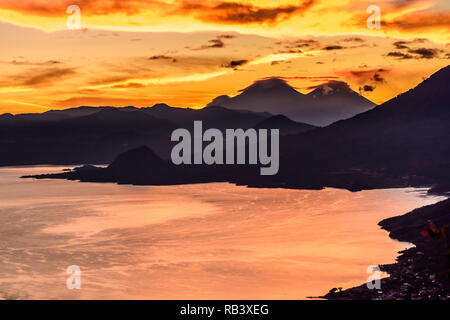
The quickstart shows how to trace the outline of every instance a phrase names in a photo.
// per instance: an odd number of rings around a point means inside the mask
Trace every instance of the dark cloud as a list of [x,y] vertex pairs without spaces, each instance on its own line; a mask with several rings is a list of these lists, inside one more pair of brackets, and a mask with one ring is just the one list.
[[250,5],[243,4],[239,3],[232,3],[224,2],[214,7],[215,11],[223,11],[223,15],[216,16],[218,20],[225,21],[230,21],[234,22],[247,23],[269,21],[273,21],[277,19],[280,15],[285,14],[290,15],[297,11],[299,7],[293,6],[289,6],[270,9],[262,8],[256,8]]
[[164,60],[164,59],[168,60],[173,59],[172,57],[164,55],[155,55],[148,58],[151,60],[162,60],[160,59]]
[[387,53],[387,55],[388,57],[392,57],[397,58],[402,60],[407,59],[412,59],[413,57],[412,55],[396,51],[394,51]]
[[402,9],[410,6],[421,1],[422,0],[391,0],[387,3],[390,5],[395,8],[400,9]]
[[163,2],[155,0],[116,1],[88,0],[79,0],[74,2],[66,1],[50,1],[28,0],[23,0],[19,1],[0,1],[0,7],[9,10],[41,16],[59,16],[65,13],[68,6],[72,4],[78,4],[82,10],[83,14],[90,15],[102,15],[114,13],[122,13],[128,15],[133,15],[142,12],[142,10],[152,8],[156,9],[157,7],[162,8]]
[[304,53],[302,49],[306,48],[311,49],[319,47],[320,43],[316,40],[308,39],[296,39],[298,40],[283,41],[279,41],[274,44],[278,45],[282,45],[285,49],[277,51],[277,53],[282,53],[282,54],[286,53],[291,54],[297,54]]
[[286,50],[279,50],[278,53],[283,54],[299,54],[303,53],[303,51],[299,49],[290,49]]
[[8,86],[21,86],[36,87],[40,87],[54,83],[55,81],[59,81],[66,78],[71,75],[76,73],[73,69],[69,68],[58,68],[54,68],[38,69],[31,69],[21,74],[16,75],[9,78],[9,82]]
[[344,89],[342,90],[347,90],[351,89],[349,85],[346,82],[337,80],[327,80],[329,81],[316,85],[307,87],[308,90],[318,89],[319,88],[333,91],[332,87],[326,88],[328,86],[332,86],[333,88]]
[[406,45],[410,43],[411,42],[405,41],[396,41],[398,42],[394,42],[393,44],[396,49],[409,49],[409,46]]
[[412,53],[417,55],[419,59],[430,59],[435,58],[439,56],[439,51],[438,49],[424,48],[419,48],[417,49],[411,49],[407,51],[410,53]]
[[146,87],[142,84],[138,83],[128,83],[126,84],[115,85],[111,88],[123,88],[127,89],[140,88]]
[[177,59],[174,58],[170,56],[164,55],[155,55],[151,57],[149,57],[149,60],[171,60],[173,62],[177,62]]
[[220,39],[212,39],[214,40],[209,40],[210,45],[207,46],[207,48],[223,48],[225,46],[224,42]]
[[423,12],[413,12],[415,13],[405,14],[400,16],[391,21],[382,21],[382,26],[388,28],[400,30],[407,30],[411,31],[414,30],[437,29],[435,28],[441,29],[450,30],[450,13]]
[[83,15],[92,16],[109,15],[119,13],[127,16],[131,16],[150,11],[166,16],[190,16],[198,20],[217,23],[230,24],[271,23],[276,23],[289,18],[293,15],[307,10],[314,5],[315,0],[299,0],[297,5],[289,5],[274,7],[264,7],[246,3],[225,1],[209,1],[201,2],[194,0],[171,1],[155,0],[140,0],[126,1],[112,0],[108,1],[102,0],[79,0],[72,3],[68,0],[56,1],[26,0],[18,1],[0,1],[0,8],[31,15],[59,17],[66,12],[67,7],[71,4],[79,5],[82,10]]
[[376,87],[371,85],[364,85],[364,86],[359,88],[359,91],[362,92],[370,92],[374,91]]
[[373,92],[376,88],[376,86],[374,85],[365,85],[361,87],[359,87],[359,94],[362,95],[364,94],[362,93],[369,92]]
[[[279,65],[284,64],[290,64],[293,62],[290,60],[276,60],[271,62],[271,66]],[[291,67],[287,66],[282,70],[286,70],[291,69],[289,68]]]
[[340,45],[329,45],[324,47],[323,46],[322,50],[326,50],[328,51],[335,50],[339,50],[344,49],[346,48]]
[[[416,31],[427,31],[450,32],[450,12],[442,12],[428,10],[428,11],[423,10],[419,11],[415,10],[410,13],[401,12],[393,18],[389,20],[388,17],[384,16],[381,22],[382,30],[401,31],[405,31],[409,32]],[[354,13],[352,17],[349,20],[349,24],[357,26],[365,25],[367,20],[367,14],[363,11]],[[394,7],[384,9],[384,12],[394,13],[398,10]]]
[[304,11],[310,8],[314,4],[314,0],[304,0],[298,5],[292,5],[269,8],[260,7],[249,4],[234,2],[223,2],[210,6],[203,4],[188,2],[184,2],[181,7],[176,11],[179,13],[189,13],[194,15],[194,17],[200,20],[211,22],[230,24],[275,23],[286,19],[296,13]]
[[311,47],[320,45],[319,41],[310,39],[298,39],[300,40],[296,40],[295,43],[298,47]]
[[218,34],[217,39],[233,39],[237,37],[234,35],[224,34],[223,35],[219,35]]
[[224,48],[225,46],[225,44],[222,39],[225,39],[222,37],[221,39],[219,35],[216,39],[209,40],[208,43],[199,47],[193,48],[187,47],[188,49],[193,50],[204,50],[214,48]]
[[325,81],[329,82],[338,79],[338,77],[334,76],[277,76],[273,77],[267,77],[257,80],[260,81],[275,79],[281,80],[285,82],[289,80],[308,80],[312,82],[321,82],[323,83]]
[[290,49],[292,48],[296,48],[315,47],[319,45],[320,45],[319,41],[311,39],[296,39],[298,40],[288,41],[280,41],[275,44],[286,46],[284,47]]
[[383,68],[379,68],[367,69],[365,68],[361,70],[357,69],[356,70],[352,69],[341,70],[336,72],[336,74],[343,76],[348,79],[358,82],[360,84],[366,84],[367,82],[376,83],[381,83],[385,81],[384,77],[382,75],[390,72],[390,70]]
[[248,63],[249,61],[250,60],[246,60],[242,59],[244,60],[233,60],[226,64],[222,65],[222,67],[229,68],[236,68],[240,66],[242,66]]
[[360,84],[359,91],[361,95],[364,92],[371,92],[375,90],[378,85],[386,82],[382,74],[389,73],[390,70],[383,68],[377,68],[369,69],[365,68],[362,70],[345,70],[339,71],[336,73],[342,75],[346,78],[355,81]]
[[18,65],[37,66],[49,66],[54,65],[62,63],[61,62],[57,60],[50,60],[42,62],[33,62],[22,60],[14,60],[10,62],[14,65]]
[[365,40],[359,37],[351,37],[343,39],[344,42],[365,42]]
[[393,43],[394,47],[397,49],[401,50],[406,49],[410,49],[410,45],[412,44],[423,43],[428,41],[428,39],[424,38],[416,38],[416,39],[409,41],[397,41]]
[[373,81],[378,82],[384,82],[384,78],[378,73],[375,73],[372,78]]
[[[393,51],[388,53],[387,56],[389,57],[393,57],[401,60],[412,59],[429,59],[438,58],[440,54],[441,50],[433,48],[418,48],[414,49],[408,48],[406,53],[405,53],[398,51]],[[403,44],[398,45],[403,47]]]

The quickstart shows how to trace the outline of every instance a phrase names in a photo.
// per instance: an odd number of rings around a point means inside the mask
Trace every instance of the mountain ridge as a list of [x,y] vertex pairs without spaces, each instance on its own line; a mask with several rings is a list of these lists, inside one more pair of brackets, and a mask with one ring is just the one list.
[[219,106],[218,105],[235,110],[244,109],[252,111],[267,112],[274,114],[283,114],[293,120],[318,126],[326,126],[336,121],[349,118],[359,113],[364,112],[374,107],[375,104],[350,88],[345,82],[339,81],[330,81],[318,86],[310,93],[304,94],[296,90],[281,78],[274,77],[256,81],[251,85],[239,91],[240,93],[234,97],[224,96],[218,96],[205,107]]

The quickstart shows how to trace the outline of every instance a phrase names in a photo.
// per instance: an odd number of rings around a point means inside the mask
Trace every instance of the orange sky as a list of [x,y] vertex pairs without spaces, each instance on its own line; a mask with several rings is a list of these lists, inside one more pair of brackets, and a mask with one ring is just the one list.
[[[445,0],[381,0],[377,1],[273,0],[229,0],[213,1],[137,0],[133,1],[101,0],[62,1],[30,0],[10,1],[0,0],[0,62],[2,69],[0,76],[0,113],[40,112],[44,110],[86,105],[146,106],[161,102],[180,107],[202,107],[219,94],[236,95],[255,80],[272,76],[284,77],[301,92],[308,92],[312,86],[334,79],[348,82],[352,88],[378,104],[383,102],[419,83],[422,79],[448,64],[450,55],[450,2]],[[81,30],[68,30],[66,8],[75,3],[81,8]],[[370,14],[365,11],[373,3],[381,8],[381,29],[368,29],[366,21]]]

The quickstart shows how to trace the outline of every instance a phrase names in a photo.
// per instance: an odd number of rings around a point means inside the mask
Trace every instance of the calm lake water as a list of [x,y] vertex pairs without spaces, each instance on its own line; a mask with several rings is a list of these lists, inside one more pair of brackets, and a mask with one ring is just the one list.
[[[175,186],[122,186],[111,184],[80,183],[71,181],[19,179],[21,175],[60,171],[62,167],[0,168],[0,298],[31,299],[302,299],[308,296],[320,295],[337,286],[348,287],[364,283],[369,276],[366,272],[368,265],[394,262],[398,251],[407,248],[408,244],[393,241],[376,224],[384,218],[402,214],[415,208],[437,202],[445,198],[425,196],[425,191],[411,188],[367,191],[352,193],[344,190],[330,189],[319,191],[272,189],[253,189],[222,183]],[[77,264],[81,269],[81,290],[66,289],[66,268]]]

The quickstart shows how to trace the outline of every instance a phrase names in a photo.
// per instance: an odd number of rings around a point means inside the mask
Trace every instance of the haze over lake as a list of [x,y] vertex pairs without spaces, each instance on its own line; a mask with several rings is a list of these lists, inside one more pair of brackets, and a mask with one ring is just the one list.
[[[135,186],[108,184],[81,183],[72,181],[20,179],[22,175],[58,172],[62,167],[43,167],[0,168],[0,298],[36,299],[40,298],[59,299],[298,299],[326,293],[329,289],[339,286],[346,288],[365,282],[369,275],[365,272],[369,265],[393,262],[399,251],[409,246],[395,241],[376,225],[381,219],[405,213],[419,207],[441,201],[443,197],[425,196],[426,191],[412,188],[364,191],[355,193],[337,189],[313,190],[256,189],[222,183],[173,186]],[[66,267],[77,264],[81,269],[81,290],[67,290],[66,285]]]

